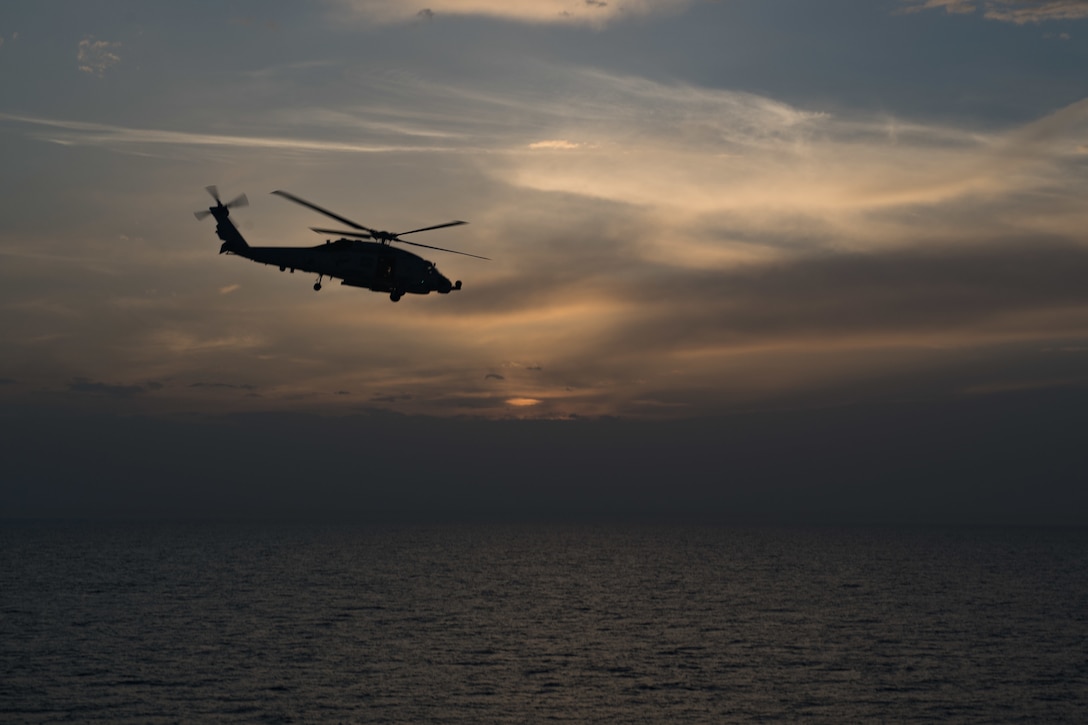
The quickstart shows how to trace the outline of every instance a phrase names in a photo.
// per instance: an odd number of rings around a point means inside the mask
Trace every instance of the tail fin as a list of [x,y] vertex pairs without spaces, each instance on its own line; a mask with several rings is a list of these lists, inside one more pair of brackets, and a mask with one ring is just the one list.
[[217,221],[216,234],[223,242],[219,254],[228,253],[239,254],[243,255],[250,248],[247,242],[229,219],[229,208],[224,207],[212,207],[210,211]]

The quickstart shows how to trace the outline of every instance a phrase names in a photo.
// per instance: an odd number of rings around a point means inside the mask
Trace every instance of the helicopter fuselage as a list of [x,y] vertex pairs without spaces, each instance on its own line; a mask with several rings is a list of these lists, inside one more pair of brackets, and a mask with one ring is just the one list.
[[230,248],[224,242],[221,252],[238,255],[257,262],[293,272],[299,270],[341,280],[342,285],[365,288],[398,296],[405,293],[426,294],[433,292],[445,294],[459,287],[439,272],[433,263],[413,253],[381,243],[356,240],[341,239],[310,247],[249,247],[244,249]]
[[218,206],[208,209],[217,221],[216,234],[223,242],[220,252],[240,256],[260,263],[279,267],[280,271],[304,271],[319,275],[314,290],[320,290],[323,277],[340,279],[342,285],[358,287],[388,293],[393,301],[398,301],[404,293],[427,294],[434,292],[444,294],[461,289],[461,281],[453,283],[438,271],[433,263],[417,255],[386,243],[343,238],[312,247],[251,247],[230,220],[227,206]]

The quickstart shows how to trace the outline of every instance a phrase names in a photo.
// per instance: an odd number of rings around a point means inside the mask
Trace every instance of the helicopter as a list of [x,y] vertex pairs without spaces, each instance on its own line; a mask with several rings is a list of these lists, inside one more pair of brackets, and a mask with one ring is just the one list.
[[428,294],[433,291],[443,294],[463,288],[460,280],[453,282],[441,274],[433,263],[408,251],[391,245],[395,243],[412,245],[486,260],[490,258],[400,239],[404,235],[467,224],[463,221],[454,221],[398,233],[377,230],[364,226],[283,190],[276,190],[271,193],[316,211],[354,229],[350,231],[311,227],[312,231],[341,237],[313,247],[254,247],[249,245],[229,218],[230,209],[247,206],[248,200],[244,193],[225,204],[221,201],[217,187],[213,185],[205,188],[217,205],[193,213],[199,221],[211,216],[217,221],[216,234],[222,241],[220,254],[233,254],[267,265],[278,266],[281,272],[301,270],[319,275],[313,290],[320,292],[324,278],[341,279],[341,285],[364,288],[379,292],[387,292],[393,302],[398,302],[405,293]]

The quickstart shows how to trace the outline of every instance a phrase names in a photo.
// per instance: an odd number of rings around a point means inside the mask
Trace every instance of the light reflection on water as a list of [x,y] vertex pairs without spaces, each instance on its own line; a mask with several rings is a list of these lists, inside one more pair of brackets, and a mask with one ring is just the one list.
[[481,526],[413,528],[228,525],[7,525],[0,528],[0,721],[96,720],[147,722],[186,720],[428,722],[531,722],[541,720],[636,722],[700,722],[801,717],[818,720],[1085,721],[1088,717],[1088,531],[1068,529],[729,529],[669,526]]

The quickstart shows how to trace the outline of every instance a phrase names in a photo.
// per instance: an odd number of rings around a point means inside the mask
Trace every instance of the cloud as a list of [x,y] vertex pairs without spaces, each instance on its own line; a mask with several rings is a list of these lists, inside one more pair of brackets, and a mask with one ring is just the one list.
[[[1088,101],[1081,101],[1019,128],[983,131],[859,114],[835,115],[805,110],[751,94],[656,83],[642,79],[582,73],[580,92],[569,91],[562,118],[551,118],[549,103],[538,103],[535,116],[565,132],[561,137],[591,140],[590,146],[568,149],[561,156],[528,152],[506,155],[491,165],[492,173],[507,183],[536,190],[581,195],[635,206],[672,235],[671,244],[689,246],[679,226],[701,227],[714,215],[730,226],[743,217],[737,241],[748,241],[759,226],[759,237],[785,242],[803,232],[809,244],[824,239],[838,244],[911,243],[914,237],[908,226],[887,225],[887,215],[903,210],[982,202],[1060,184],[1059,178],[1079,178],[1076,162],[1088,124]],[[1034,217],[1030,220],[1050,225],[1055,221]],[[742,245],[733,245],[731,253],[743,253]],[[706,258],[691,256],[693,262],[704,263]]]
[[985,17],[996,20],[1015,23],[1019,25],[1054,20],[1076,20],[1088,18],[1088,0],[1047,0],[1031,2],[1024,0],[1000,0],[987,4]]
[[250,384],[238,384],[218,382],[196,382],[191,384],[187,387],[193,388],[216,389],[231,389],[249,391],[257,390],[257,386]]
[[506,379],[503,375],[495,373],[489,373],[484,376],[486,380],[487,379],[492,379],[501,381]]
[[[658,349],[706,350],[708,346],[757,346],[765,342],[803,342],[870,338],[883,335],[905,339],[955,337],[964,342],[1005,332],[1032,337],[1078,333],[1080,310],[1088,311],[1088,291],[1081,291],[1078,281],[1088,274],[1088,249],[1080,245],[1047,243],[1035,238],[972,246],[955,244],[874,252],[828,253],[796,256],[779,262],[718,272],[681,270],[655,275],[655,279],[632,280],[624,295],[645,295],[656,300],[671,289],[672,305],[664,319],[648,310],[621,323],[615,342],[623,338],[635,351],[642,341]],[[675,317],[683,317],[684,325],[675,325]]]
[[380,403],[396,403],[410,401],[413,396],[409,394],[379,394],[371,396],[371,402]]
[[[290,230],[314,222],[292,205],[262,204],[251,185],[268,179],[356,218],[354,203],[370,208],[358,219],[401,229],[453,217],[473,221],[438,244],[494,257],[486,263],[433,253],[444,274],[465,280],[464,291],[446,296],[408,297],[394,307],[385,296],[333,286],[314,296],[307,281],[238,259],[215,257],[211,227],[178,227],[162,209],[192,211],[172,193],[126,195],[113,212],[148,241],[118,245],[116,230],[78,245],[37,246],[0,272],[10,305],[0,305],[6,375],[27,389],[57,387],[57,380],[172,380],[169,390],[131,400],[158,410],[393,409],[409,413],[495,417],[682,416],[739,406],[786,405],[816,394],[851,400],[1077,379],[1076,355],[1043,355],[1039,349],[1088,345],[1083,237],[1088,176],[1083,153],[1088,107],[1083,101],[1014,128],[984,128],[804,107],[753,94],[558,66],[539,70],[529,83],[507,89],[414,78],[359,78],[370,107],[350,106],[286,134],[203,134],[4,116],[36,133],[121,150],[141,142],[170,145],[228,144],[247,163],[222,166],[254,202],[237,216],[254,244],[300,244]],[[355,155],[326,153],[341,146],[382,146],[352,132],[351,119],[448,133],[449,147],[485,153],[437,155],[432,136],[417,136],[418,165],[392,155],[371,156],[364,174]],[[263,394],[253,399],[191,384],[224,379],[223,371],[238,371]],[[306,163],[284,165],[268,149],[306,155]],[[530,144],[560,140],[575,146],[551,150]],[[70,240],[77,231],[56,229],[55,240]],[[239,283],[246,294],[214,294]],[[507,402],[515,397],[537,402],[520,408]]]
[[119,385],[96,382],[86,378],[76,378],[66,387],[70,392],[82,394],[99,395],[116,399],[127,399],[145,393],[149,389],[139,385]]
[[905,11],[912,12],[933,8],[944,8],[948,13],[963,14],[975,12],[980,6],[984,8],[984,18],[1013,23],[1020,25],[1056,20],[1076,20],[1088,18],[1088,0],[985,0],[981,3],[968,0],[926,0],[922,2],[915,0],[904,0],[910,4]]
[[679,11],[690,4],[692,0],[613,0],[609,2],[602,0],[533,0],[529,2],[510,2],[506,0],[435,0],[422,10],[402,0],[327,0],[340,11],[372,22],[387,23],[405,22],[420,16],[430,19],[438,15],[447,16],[465,15],[491,17],[523,23],[576,24],[598,26],[624,18]]
[[[664,266],[645,260],[616,258],[606,274],[570,259],[553,276],[538,268],[533,289],[524,279],[518,290],[485,286],[459,306],[457,314],[475,320],[478,336],[508,332],[511,347],[542,352],[549,362],[547,369],[517,384],[550,413],[672,415],[800,392],[840,388],[847,398],[870,395],[869,381],[886,379],[885,394],[894,389],[892,379],[910,380],[924,388],[929,369],[956,369],[964,359],[989,359],[986,365],[950,372],[928,392],[971,387],[1009,361],[1008,352],[997,354],[980,351],[1024,345],[1023,358],[1002,376],[1046,379],[1055,368],[1036,352],[1040,341],[1088,339],[1088,294],[1081,282],[1088,273],[1088,250],[1070,240],[1010,239],[968,244],[954,238],[930,245],[854,252],[828,251],[789,255],[775,261],[718,269]],[[509,311],[502,319],[493,318],[498,307]],[[1064,368],[1062,380],[1078,373]],[[584,236],[571,245],[592,243]],[[523,347],[533,337],[539,347]]]
[[904,10],[909,13],[932,8],[944,8],[949,14],[967,14],[972,13],[976,10],[977,4],[971,0],[924,0],[922,3],[917,0],[902,0],[912,4]]
[[546,140],[530,143],[528,147],[535,150],[541,149],[552,150],[571,150],[581,148],[582,144],[561,139],[555,140]]
[[105,71],[117,65],[121,59],[115,51],[120,48],[122,43],[96,40],[91,35],[79,41],[77,55],[78,67],[80,71],[101,77],[104,75]]
[[356,153],[361,154],[403,152],[428,152],[449,151],[457,149],[425,145],[394,145],[355,143],[328,140],[282,137],[230,135],[133,128],[121,126],[0,113],[0,120],[4,120],[52,129],[48,132],[38,132],[37,138],[67,145],[99,146],[117,148],[161,145],[166,146],[197,146],[276,150],[288,152],[338,153]]

